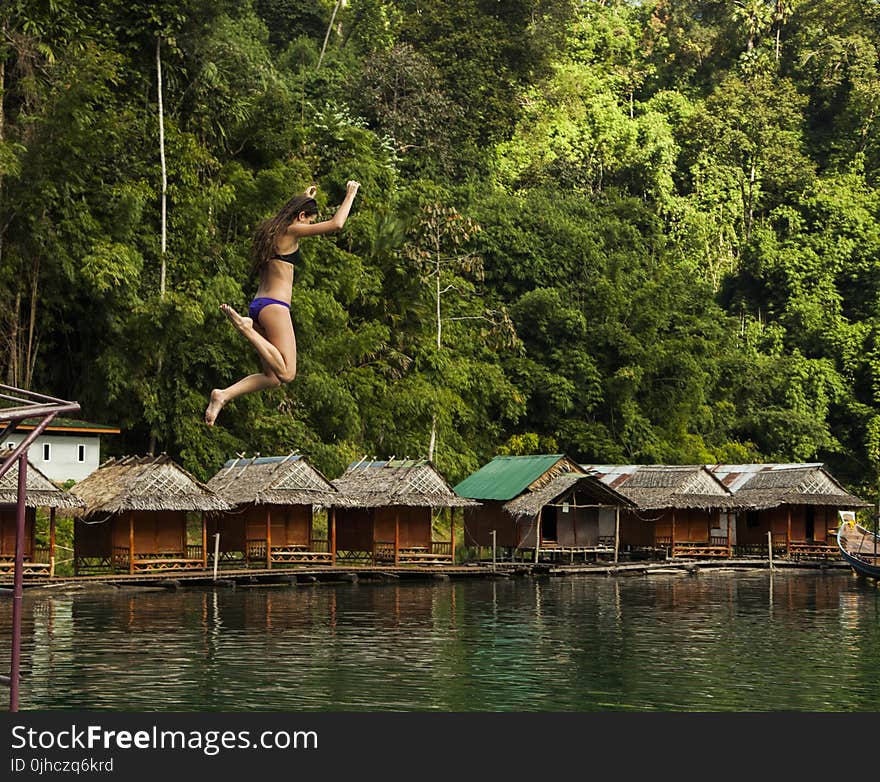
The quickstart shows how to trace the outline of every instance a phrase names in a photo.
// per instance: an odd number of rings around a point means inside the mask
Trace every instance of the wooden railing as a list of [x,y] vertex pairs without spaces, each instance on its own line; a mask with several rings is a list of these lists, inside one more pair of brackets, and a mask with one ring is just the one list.
[[328,540],[326,539],[313,538],[311,541],[311,551],[318,553],[329,553],[329,547]]
[[686,557],[695,558],[724,558],[729,557],[730,553],[727,544],[727,540],[725,537],[723,545],[707,542],[679,541],[672,544],[672,558],[678,558]]
[[395,546],[394,541],[375,541],[373,547],[373,558],[375,562],[384,561],[389,561],[393,562],[395,557]]
[[265,562],[267,554],[267,541],[264,539],[247,539],[245,546],[245,559],[249,561],[252,560],[257,560]]
[[130,553],[130,549],[127,547],[113,546],[112,563],[113,568],[123,568],[127,569],[129,567]]
[[187,544],[185,551],[185,557],[188,559],[195,559],[202,560],[202,544]]
[[432,541],[430,553],[436,556],[441,556],[452,557],[452,545],[451,541]]
[[34,547],[33,554],[30,560],[35,563],[46,564],[50,564],[50,547]]

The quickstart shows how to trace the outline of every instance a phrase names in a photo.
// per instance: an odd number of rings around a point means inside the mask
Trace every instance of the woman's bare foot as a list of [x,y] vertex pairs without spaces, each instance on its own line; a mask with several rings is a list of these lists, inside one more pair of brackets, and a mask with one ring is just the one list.
[[250,317],[242,316],[233,308],[227,304],[221,304],[220,308],[229,319],[235,327],[238,330],[243,333],[253,329],[253,321]]
[[210,402],[205,413],[205,421],[208,426],[213,426],[217,416],[225,404],[226,400],[223,395],[221,390],[215,389],[211,391]]

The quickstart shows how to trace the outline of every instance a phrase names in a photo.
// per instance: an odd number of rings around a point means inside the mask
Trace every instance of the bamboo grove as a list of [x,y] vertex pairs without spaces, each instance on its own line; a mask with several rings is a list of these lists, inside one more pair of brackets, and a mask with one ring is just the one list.
[[[113,453],[167,452],[202,478],[235,453],[304,453],[332,478],[353,458],[432,455],[442,473],[455,482],[496,453],[564,452],[587,463],[679,463],[822,460],[853,488],[874,486],[880,461],[880,187],[880,5],[864,0],[581,2],[574,0],[313,0],[5,0],[0,14],[0,375],[5,382],[80,401],[86,419],[120,426],[124,434],[106,443]],[[288,386],[235,400],[212,430],[202,423],[208,392],[257,367],[255,354],[218,310],[223,301],[243,309],[256,288],[247,257],[254,226],[296,192],[316,182],[322,215],[332,214],[350,177],[363,183],[354,211],[341,235],[305,242],[294,285],[293,313],[300,355],[298,378]]]

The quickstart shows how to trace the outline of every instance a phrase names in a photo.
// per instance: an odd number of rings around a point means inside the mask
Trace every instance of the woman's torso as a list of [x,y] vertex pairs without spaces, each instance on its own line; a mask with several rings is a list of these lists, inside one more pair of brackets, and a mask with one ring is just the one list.
[[260,283],[255,298],[271,298],[289,303],[291,299],[294,267],[294,263],[300,260],[299,245],[294,250],[289,247],[279,248],[275,255],[264,264],[260,273]]

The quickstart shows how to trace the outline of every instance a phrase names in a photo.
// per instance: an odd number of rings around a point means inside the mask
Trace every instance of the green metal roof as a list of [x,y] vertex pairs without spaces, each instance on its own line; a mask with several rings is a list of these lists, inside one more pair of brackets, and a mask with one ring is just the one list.
[[507,456],[498,456],[455,486],[454,490],[458,495],[466,498],[482,500],[509,500],[520,495],[527,487],[563,458],[563,454],[551,455]]
[[[93,423],[77,419],[63,418],[56,418],[52,422],[46,429],[48,431],[81,431],[83,430],[98,433],[120,433],[119,428],[102,424]],[[42,421],[38,418],[23,420],[18,428],[24,431],[32,429]]]

